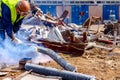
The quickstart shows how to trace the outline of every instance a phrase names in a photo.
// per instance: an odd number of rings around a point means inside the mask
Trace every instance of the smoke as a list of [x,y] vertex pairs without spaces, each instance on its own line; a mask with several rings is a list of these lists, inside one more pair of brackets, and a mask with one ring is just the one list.
[[[32,32],[33,27],[34,27],[41,32],[40,33],[39,35],[43,37],[44,37],[42,32],[40,31],[42,30],[40,27],[40,30],[36,28],[36,26],[34,26],[34,23],[36,24],[36,22],[40,24],[38,24],[39,26],[42,25],[43,27],[43,24],[38,22],[41,22],[37,19],[38,20],[37,22],[34,18],[30,18],[32,19],[27,22],[30,23],[30,21],[32,21],[31,23],[33,23],[33,25],[30,24],[29,26],[25,25],[22,25],[23,28],[20,29],[16,35],[16,37],[20,39],[23,43],[21,44],[14,44],[13,41],[12,43],[8,37],[4,42],[5,43],[1,43],[4,45],[0,45],[0,52],[1,50],[0,55],[0,63],[4,63],[8,65],[14,65],[18,64],[21,59],[26,58],[32,58],[33,63],[44,63],[50,61],[51,59],[50,57],[42,53],[36,51],[36,49],[37,45],[27,41],[27,40]],[[46,33],[44,33],[45,35],[46,38]],[[36,35],[39,33],[35,33]],[[40,44],[39,46],[41,46]],[[43,30],[44,32],[44,29]]]
[[39,54],[36,50],[37,45],[34,44],[29,42],[28,43],[18,44],[14,44],[14,43],[9,40],[11,39],[6,39],[2,46],[0,46],[0,52],[1,50],[0,55],[0,63],[4,63],[8,65],[9,66],[10,65],[14,65],[18,64],[21,59],[26,58],[32,58],[32,62],[35,63],[42,63],[50,61],[52,59],[50,57],[44,54],[40,53]]
[[28,46],[23,44],[16,44],[16,45],[11,42],[12,41],[6,40],[5,41],[3,44],[4,45],[0,47],[0,52],[1,50],[0,55],[0,61],[5,63],[9,65],[17,64],[18,63],[20,59],[28,57],[31,58],[35,58],[37,55],[35,49],[36,48],[32,46]]

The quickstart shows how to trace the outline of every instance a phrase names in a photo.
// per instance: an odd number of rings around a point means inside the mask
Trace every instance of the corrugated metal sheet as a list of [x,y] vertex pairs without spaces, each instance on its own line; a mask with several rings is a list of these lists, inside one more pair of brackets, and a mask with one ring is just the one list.
[[44,14],[49,13],[53,16],[56,16],[56,6],[54,5],[41,5],[40,7]]
[[91,17],[92,16],[96,16],[100,17],[101,16],[102,18],[102,12],[103,14],[102,10],[103,12],[101,4],[100,6],[89,6],[89,16]]
[[71,10],[72,8],[72,13],[71,11],[72,15],[72,22],[77,24],[80,25],[78,24],[82,25],[89,16],[89,12],[88,5],[82,5],[78,6],[74,5],[76,6],[72,6]]
[[64,10],[67,10],[69,12],[67,18],[64,20],[66,23],[70,23],[71,21],[71,6],[57,6],[56,9],[56,13],[59,18],[62,14]]
[[109,20],[109,15],[111,14],[115,14],[117,21],[119,18],[119,6],[117,5],[103,5],[103,20]]

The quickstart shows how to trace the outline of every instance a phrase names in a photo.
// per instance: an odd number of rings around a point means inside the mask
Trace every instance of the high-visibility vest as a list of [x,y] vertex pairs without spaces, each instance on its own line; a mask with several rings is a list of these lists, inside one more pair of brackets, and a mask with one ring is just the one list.
[[[1,10],[2,11],[1,5],[2,3],[6,4],[9,8],[11,13],[11,19],[13,26],[15,22],[17,22],[22,19],[23,17],[24,16],[20,16],[18,20],[17,17],[17,15],[16,6],[19,0],[1,0],[0,3],[0,14],[1,18],[2,16]],[[17,21],[16,20],[17,18]]]

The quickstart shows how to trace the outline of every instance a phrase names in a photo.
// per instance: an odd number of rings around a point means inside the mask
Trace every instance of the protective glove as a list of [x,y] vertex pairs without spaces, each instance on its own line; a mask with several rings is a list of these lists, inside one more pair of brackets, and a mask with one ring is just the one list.
[[14,38],[13,43],[18,44],[22,44],[23,43],[20,39],[16,38]]

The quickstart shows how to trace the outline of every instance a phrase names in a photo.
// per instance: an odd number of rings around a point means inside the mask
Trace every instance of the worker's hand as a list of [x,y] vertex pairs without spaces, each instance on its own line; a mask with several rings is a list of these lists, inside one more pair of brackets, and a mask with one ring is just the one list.
[[17,38],[14,38],[13,43],[18,44],[22,44],[22,41]]

